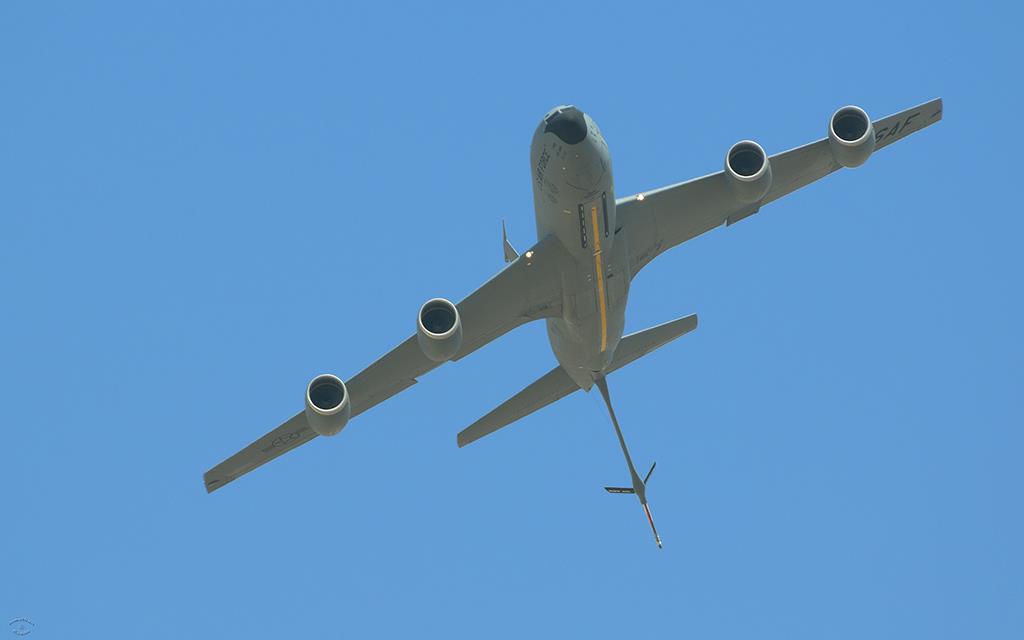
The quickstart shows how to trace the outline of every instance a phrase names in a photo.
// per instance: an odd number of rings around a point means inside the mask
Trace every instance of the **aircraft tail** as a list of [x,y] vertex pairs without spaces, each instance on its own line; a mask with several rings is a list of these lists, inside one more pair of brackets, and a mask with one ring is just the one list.
[[[463,447],[529,414],[562,398],[580,389],[560,366],[555,368],[458,434],[457,445]],[[620,340],[607,374],[618,369],[695,329],[698,322],[697,315],[693,314],[625,336]]]

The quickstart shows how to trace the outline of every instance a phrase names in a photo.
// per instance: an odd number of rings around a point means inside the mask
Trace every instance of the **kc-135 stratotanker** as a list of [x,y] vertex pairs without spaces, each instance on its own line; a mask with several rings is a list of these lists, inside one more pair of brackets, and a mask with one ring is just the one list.
[[448,361],[457,361],[525,322],[544,319],[557,366],[457,435],[458,447],[465,446],[577,390],[600,389],[630,474],[630,487],[606,487],[607,492],[637,495],[658,546],[662,547],[647,500],[646,487],[655,465],[641,478],[634,465],[611,404],[606,376],[697,327],[696,314],[623,336],[625,312],[631,280],[660,253],[723,224],[728,226],[758,212],[761,207],[844,167],[859,167],[875,152],[942,119],[942,100],[937,99],[873,122],[859,106],[840,107],[828,120],[827,137],[770,157],[751,139],[738,142],[726,152],[723,171],[677,184],[616,199],[609,147],[595,121],[575,106],[559,106],[546,114],[533,135],[530,158],[538,242],[520,255],[503,234],[505,268],[456,305],[443,297],[425,301],[416,316],[416,333],[346,382],[331,374],[318,375],[306,386],[304,410],[204,474],[205,486],[210,493],[280,455],[318,437],[337,435],[349,420],[416,383],[418,377]]

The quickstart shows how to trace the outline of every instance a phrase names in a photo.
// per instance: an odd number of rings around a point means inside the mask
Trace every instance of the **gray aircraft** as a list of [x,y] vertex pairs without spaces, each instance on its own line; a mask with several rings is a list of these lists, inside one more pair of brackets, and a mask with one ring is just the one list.
[[658,546],[662,547],[644,491],[655,465],[641,478],[635,468],[612,406],[606,379],[607,375],[697,327],[697,315],[690,315],[623,337],[626,304],[631,280],[660,253],[723,224],[730,225],[758,212],[765,205],[843,167],[860,167],[872,153],[942,119],[942,100],[937,99],[874,122],[857,106],[842,107],[829,118],[826,138],[769,157],[754,140],[739,141],[726,152],[723,171],[669,186],[616,199],[609,148],[594,120],[574,106],[559,106],[546,114],[533,135],[530,158],[538,242],[520,255],[502,232],[506,267],[457,305],[441,297],[425,301],[416,316],[416,333],[346,382],[331,374],[317,375],[306,387],[304,410],[207,472],[203,478],[209,493],[267,462],[319,436],[337,435],[349,420],[416,383],[418,377],[451,360],[459,360],[516,327],[533,320],[545,319],[550,344],[559,365],[457,435],[458,447],[465,446],[577,390],[599,389],[623,452],[632,483],[627,487],[606,487],[607,492],[637,495]]

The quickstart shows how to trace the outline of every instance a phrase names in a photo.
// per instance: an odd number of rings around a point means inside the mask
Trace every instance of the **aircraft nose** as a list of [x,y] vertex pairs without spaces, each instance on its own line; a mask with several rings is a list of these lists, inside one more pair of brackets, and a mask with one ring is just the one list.
[[566,144],[573,145],[583,141],[587,135],[587,126],[583,112],[573,106],[558,107],[545,118],[545,133],[549,132],[553,133]]

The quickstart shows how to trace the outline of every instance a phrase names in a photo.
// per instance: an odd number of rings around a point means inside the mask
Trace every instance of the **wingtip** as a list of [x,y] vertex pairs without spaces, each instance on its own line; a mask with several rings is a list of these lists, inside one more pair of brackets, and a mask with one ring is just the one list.
[[223,479],[219,478],[211,478],[209,473],[203,475],[204,485],[207,493],[209,494],[222,487],[225,483]]

